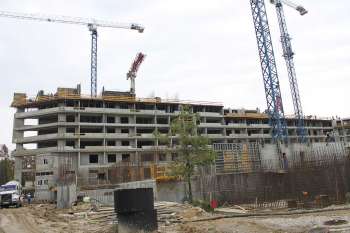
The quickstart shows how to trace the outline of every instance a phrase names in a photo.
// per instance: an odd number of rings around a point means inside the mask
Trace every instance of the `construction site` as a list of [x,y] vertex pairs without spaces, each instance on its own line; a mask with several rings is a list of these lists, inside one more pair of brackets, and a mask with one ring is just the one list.
[[[286,0],[270,0],[277,12],[282,47],[293,103],[283,103],[279,79],[264,0],[250,0],[254,26],[267,106],[266,110],[237,108],[215,102],[183,100],[158,97],[142,98],[137,95],[135,82],[140,67],[147,55],[138,53],[126,77],[130,84],[130,90],[114,91],[103,88],[99,93],[97,86],[97,29],[103,27],[128,29],[143,34],[145,28],[138,24],[119,24],[112,22],[69,17],[44,16],[1,11],[0,17],[87,26],[91,34],[91,90],[89,94],[82,93],[81,84],[74,87],[59,87],[53,92],[38,90],[36,94],[15,92],[10,106],[14,109],[12,142],[16,145],[11,155],[15,158],[14,179],[20,182],[25,192],[33,194],[36,204],[32,207],[26,206],[29,216],[24,224],[30,224],[27,228],[12,229],[9,223],[11,216],[21,215],[20,211],[0,210],[0,232],[116,232],[114,226],[118,224],[118,218],[111,207],[116,203],[114,191],[118,189],[137,188],[152,188],[160,232],[350,232],[350,218],[348,214],[350,197],[350,119],[317,116],[304,114],[300,97],[294,62],[294,54],[284,14],[284,7],[295,9],[302,17],[309,12],[303,7]],[[215,162],[208,166],[196,167],[192,182],[193,199],[210,204],[211,213],[187,203],[188,188],[184,180],[171,174],[170,166],[178,157],[176,148],[179,144],[179,135],[172,132],[172,123],[185,108],[198,117],[196,134],[207,137],[211,143],[207,146],[216,152]],[[285,114],[283,104],[293,105],[294,114]],[[87,198],[90,204],[75,205]],[[160,136],[169,137],[169,142],[161,141]]]

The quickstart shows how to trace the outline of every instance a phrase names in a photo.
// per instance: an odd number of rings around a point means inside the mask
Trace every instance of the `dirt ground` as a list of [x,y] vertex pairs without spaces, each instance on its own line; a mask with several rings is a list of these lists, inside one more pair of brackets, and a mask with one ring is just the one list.
[[269,233],[322,233],[335,232],[350,233],[350,224],[346,223],[339,225],[326,225],[325,222],[333,220],[345,220],[350,223],[350,210],[339,210],[337,211],[331,211],[306,214],[284,215],[285,216],[253,217],[225,218],[221,219],[181,224],[165,229],[161,232],[174,233],[178,233],[182,232],[187,233],[199,233],[203,232],[216,233],[262,233],[260,232]]
[[[345,223],[341,225],[329,226],[325,225],[325,222],[331,220],[345,220],[350,222],[350,210],[340,210],[315,213],[262,217],[246,217],[224,218],[213,220],[197,221],[199,220],[223,216],[222,214],[212,214],[193,208],[184,206],[183,211],[178,216],[181,221],[160,221],[158,232],[165,233],[202,233],[206,232],[213,233],[262,233],[313,233],[336,232],[350,232],[350,223]],[[62,210],[56,209],[54,205],[46,204],[35,204],[19,208],[0,209],[0,233],[69,233],[98,232],[103,233],[114,232],[115,227],[112,224],[113,221],[106,221],[112,208],[91,214],[91,206],[85,205],[80,206],[67,210]]]
[[17,208],[12,208],[0,209],[0,233],[72,233],[99,232],[112,232],[111,230],[112,226],[105,225],[103,226],[95,222],[89,222],[85,216],[76,216],[71,213],[72,210],[62,210],[56,209],[54,205],[48,204],[32,204],[34,205]]

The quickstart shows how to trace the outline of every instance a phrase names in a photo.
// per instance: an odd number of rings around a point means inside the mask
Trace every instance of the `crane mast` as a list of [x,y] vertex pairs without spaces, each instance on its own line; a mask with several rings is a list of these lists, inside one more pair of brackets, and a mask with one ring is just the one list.
[[90,18],[75,17],[63,16],[53,16],[41,14],[32,14],[13,12],[4,11],[0,11],[0,17],[15,18],[15,19],[30,20],[48,22],[60,23],[80,25],[87,26],[91,34],[91,96],[96,98],[97,94],[97,34],[97,27],[102,27],[115,28],[136,30],[140,33],[143,33],[144,29],[141,25],[133,23],[131,24],[102,20],[98,20]]
[[89,29],[91,33],[91,80],[90,82],[91,87],[90,89],[92,98],[97,96],[97,39],[98,33],[97,35],[97,30],[96,26],[92,25],[89,25]]
[[291,42],[291,38],[288,32],[282,2],[294,8],[299,11],[302,16],[308,12],[304,8],[295,4],[291,5],[292,3],[280,0],[272,0],[271,3],[275,4],[279,25],[281,36],[281,41],[283,52],[283,56],[286,63],[289,81],[292,96],[294,111],[294,113],[297,119],[297,130],[298,140],[301,144],[306,142],[306,132],[302,107],[297,80],[294,61],[293,59],[294,55],[292,48]]
[[266,100],[267,104],[267,112],[269,116],[271,128],[272,128],[272,137],[275,142],[287,143],[288,139],[288,133],[286,125],[283,106],[277,70],[274,53],[268,21],[266,11],[264,0],[250,0],[251,7],[253,19],[257,42],[261,66],[264,84]]

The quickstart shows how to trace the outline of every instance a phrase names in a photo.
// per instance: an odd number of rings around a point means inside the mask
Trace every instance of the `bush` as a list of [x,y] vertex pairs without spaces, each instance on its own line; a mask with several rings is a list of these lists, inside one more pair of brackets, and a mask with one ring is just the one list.
[[8,159],[5,159],[0,161],[0,185],[4,184],[9,181],[13,180],[14,172],[14,162]]
[[350,194],[348,191],[345,196],[346,202],[346,203],[350,204]]
[[194,200],[192,204],[194,206],[200,207],[201,208],[207,212],[212,212],[215,210],[211,207],[210,202],[201,200]]

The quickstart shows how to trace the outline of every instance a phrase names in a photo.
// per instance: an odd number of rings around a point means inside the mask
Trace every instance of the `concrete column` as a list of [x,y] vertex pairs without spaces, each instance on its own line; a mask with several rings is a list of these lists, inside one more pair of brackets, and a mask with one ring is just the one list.
[[[23,144],[16,143],[16,138],[17,139],[23,139],[24,135],[24,132],[22,131],[16,130],[16,128],[23,127],[24,125],[24,119],[20,118],[16,118],[16,113],[14,116],[13,127],[13,131],[12,142],[17,144],[16,145],[16,150],[22,150],[23,148]],[[17,108],[17,113],[19,113],[24,112],[24,108]]]
[[18,182],[22,183],[22,164],[23,158],[18,156],[16,156],[15,159],[15,166],[14,175],[14,179],[20,181]]
[[66,122],[66,114],[64,113],[59,113],[58,116],[58,122]]

